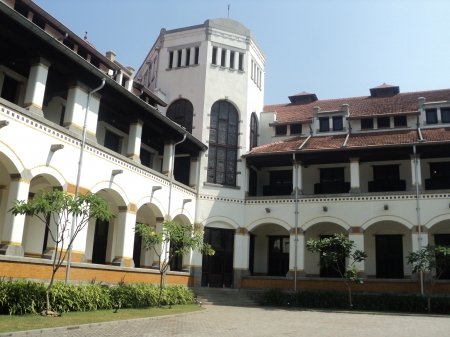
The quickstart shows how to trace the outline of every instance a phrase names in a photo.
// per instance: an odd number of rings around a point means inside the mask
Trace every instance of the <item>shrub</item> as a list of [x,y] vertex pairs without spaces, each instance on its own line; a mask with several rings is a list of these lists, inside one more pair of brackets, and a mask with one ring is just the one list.
[[[55,309],[62,307],[64,311],[90,311],[104,309],[111,309],[117,304],[123,308],[136,308],[156,306],[158,302],[159,288],[157,285],[149,284],[124,284],[117,286],[109,286],[97,284],[65,284],[61,282],[56,282],[53,286],[49,296],[51,307]],[[44,310],[46,303],[46,285],[42,283],[37,283],[30,281],[15,281],[0,279],[0,314],[18,315],[27,314],[35,314]],[[165,286],[163,289],[161,304],[166,305],[170,302],[172,304],[184,304],[194,302],[194,295],[190,289],[182,286]]]
[[[289,303],[290,306],[307,308],[332,309],[348,309],[347,298],[347,293],[343,291],[324,291],[300,290],[295,293],[285,292],[279,289],[271,289],[264,292],[261,298],[261,304],[271,306],[285,306]],[[355,293],[353,299],[354,308],[360,310],[400,312],[406,312],[423,313],[427,311],[427,298],[413,294],[403,294],[385,293],[377,294]],[[432,304],[432,312],[442,314],[450,314],[450,297],[434,297]]]

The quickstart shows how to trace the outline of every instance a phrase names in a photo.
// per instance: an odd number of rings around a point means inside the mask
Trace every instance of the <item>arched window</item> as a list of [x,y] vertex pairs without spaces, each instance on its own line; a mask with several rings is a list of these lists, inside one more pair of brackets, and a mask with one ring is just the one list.
[[252,148],[257,147],[258,127],[258,120],[257,116],[255,112],[253,112],[251,116],[250,125],[250,143],[249,150],[252,150]]
[[192,133],[193,113],[193,105],[189,100],[185,99],[178,99],[171,104],[167,111],[166,115],[168,118],[184,127],[185,127],[188,132]]
[[237,151],[238,129],[238,113],[235,107],[227,101],[218,101],[211,107],[210,122],[209,151],[208,154],[208,175],[207,182],[232,186],[236,186],[236,171]]

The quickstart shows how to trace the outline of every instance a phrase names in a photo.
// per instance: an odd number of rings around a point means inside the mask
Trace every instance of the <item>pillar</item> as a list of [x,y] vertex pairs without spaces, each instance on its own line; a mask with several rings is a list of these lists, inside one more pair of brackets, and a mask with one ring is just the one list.
[[197,189],[197,188],[199,184],[199,168],[200,164],[199,157],[190,157],[190,163],[189,182],[189,187],[194,188],[192,189]]
[[297,161],[298,169],[297,171],[295,165],[293,165],[293,182],[292,180],[293,186],[293,190],[292,195],[294,195],[295,196],[296,180],[297,182],[298,195],[302,195],[303,194],[302,189],[302,167],[301,162]]
[[249,196],[250,182],[250,167],[247,165],[246,164],[245,171],[245,197],[247,197]]
[[[422,189],[422,181],[421,168],[420,155],[418,154],[416,154],[417,162],[417,182],[420,192]],[[414,155],[412,155],[410,156],[411,160],[411,164],[412,180],[412,191],[416,191],[416,181],[415,164]]]
[[162,169],[162,173],[170,177],[173,171],[172,162],[172,156],[174,155],[173,142],[174,141],[168,141],[164,143],[163,164]]
[[[412,233],[411,237],[412,241],[412,252],[417,252],[422,248],[426,247],[427,246],[429,242],[428,237],[428,230],[425,226],[421,226],[421,234],[419,237],[418,226],[413,226],[411,229]],[[419,279],[420,277],[419,273],[411,275],[411,279]]]
[[[349,235],[349,240],[353,241],[355,245],[352,252],[359,250],[364,251],[364,230],[360,227],[352,227],[352,231]],[[366,276],[365,271],[365,261],[360,261],[362,262],[355,262],[354,264],[356,267],[360,276],[364,278]],[[352,259],[348,261],[349,265],[353,263]]]
[[[22,241],[25,219],[26,215],[19,215],[15,216],[10,212],[5,213],[2,236],[0,246],[0,255],[7,255],[24,256],[24,250],[22,245]],[[7,199],[7,209],[11,208],[15,200],[27,200],[29,191],[30,181],[21,178],[20,174],[11,174],[11,181],[9,187],[9,191]]]
[[44,97],[48,72],[51,63],[43,58],[39,56],[32,60],[26,91],[24,103],[24,108],[39,115],[43,116],[42,108]]
[[[154,246],[153,257],[152,269],[160,270],[160,265],[164,260],[164,253],[163,249],[164,249],[163,245],[159,244]],[[157,217],[156,220],[156,224],[155,231],[156,233],[160,233],[162,231],[164,218],[162,217]]]
[[0,185],[0,243],[2,239],[3,228],[5,221],[5,216],[7,211],[8,211],[7,207],[7,203],[8,193],[7,185]]
[[127,151],[127,157],[134,161],[140,163],[140,155],[141,141],[142,133],[143,121],[139,119],[133,120],[130,125],[129,132]]
[[350,163],[351,187],[349,192],[352,193],[361,193],[360,186],[359,163],[359,158],[350,158]]
[[132,211],[128,210],[126,206],[119,206],[118,223],[117,233],[116,240],[115,255],[113,260],[112,265],[124,267],[134,267],[133,257],[134,237],[135,234],[134,229],[136,221],[136,213]]
[[249,256],[250,240],[250,236],[247,229],[241,227],[236,229],[234,237],[234,242],[233,265],[233,285],[236,289],[240,284],[240,279],[246,277],[250,275],[249,268]]
[[[66,108],[64,118],[63,126],[72,131],[81,135],[83,131],[88,95],[88,92],[92,90],[79,81],[71,81],[69,85]],[[101,95],[97,92],[91,97],[87,119],[87,124],[86,137],[91,140],[97,142],[96,134],[100,101]]]
[[[305,277],[304,266],[304,261],[305,243],[303,230],[300,228],[298,228],[297,243],[297,277]],[[296,238],[295,233],[295,228],[291,228],[290,233],[289,258],[289,269],[287,277],[294,277],[295,269],[295,248],[296,244],[295,239]]]

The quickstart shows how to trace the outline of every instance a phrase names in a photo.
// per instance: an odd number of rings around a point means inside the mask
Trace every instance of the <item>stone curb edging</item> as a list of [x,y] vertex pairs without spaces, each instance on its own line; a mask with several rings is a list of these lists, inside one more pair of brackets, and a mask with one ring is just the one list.
[[104,326],[124,324],[131,323],[139,321],[148,320],[159,320],[168,318],[173,317],[189,315],[204,313],[208,309],[203,306],[204,310],[195,312],[175,314],[171,315],[170,314],[166,315],[152,317],[123,320],[111,321],[95,323],[84,324],[72,326],[67,326],[43,329],[29,330],[14,332],[0,333],[0,337],[17,337],[35,335],[40,334],[44,336],[48,332],[61,332],[71,330],[76,330]]

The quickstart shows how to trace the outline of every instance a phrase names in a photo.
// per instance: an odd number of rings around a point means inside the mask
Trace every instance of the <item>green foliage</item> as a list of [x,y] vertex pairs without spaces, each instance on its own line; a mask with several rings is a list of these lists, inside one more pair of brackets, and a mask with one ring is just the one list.
[[[155,255],[159,257],[160,275],[160,292],[158,300],[159,306],[163,301],[163,287],[164,275],[168,269],[172,260],[176,257],[188,254],[190,250],[197,250],[203,254],[208,255],[214,255],[214,251],[211,246],[203,241],[203,226],[197,222],[193,226],[189,224],[181,224],[175,221],[164,221],[161,232],[157,232],[156,229],[145,224],[137,223],[135,227],[135,232],[140,234],[141,238],[146,250],[153,250]],[[163,255],[168,250],[168,256]]]
[[[347,293],[343,291],[321,291],[301,290],[294,293],[283,292],[281,289],[271,289],[264,292],[261,298],[261,304],[269,306],[287,306],[288,304],[293,307],[326,309],[349,309],[346,303]],[[412,294],[408,295],[385,293],[378,294],[357,293],[353,294],[353,307],[360,310],[398,312],[424,313],[427,309],[427,303],[426,298]],[[433,300],[433,312],[441,314],[450,314],[450,297],[435,297]]]
[[[53,308],[57,308],[62,307],[64,311],[93,311],[103,309],[112,309],[117,304],[123,308],[139,308],[156,306],[158,304],[159,288],[157,285],[149,284],[126,284],[119,286],[110,286],[95,284],[65,284],[61,282],[56,282],[52,288],[50,294],[50,303]],[[10,281],[0,280],[0,314],[18,315],[27,314],[36,314],[45,309],[46,295],[46,285],[42,283],[37,283],[30,281]],[[170,302],[172,304],[185,304],[194,302],[194,295],[190,289],[182,286],[164,286],[163,288],[161,304],[166,305]]]

